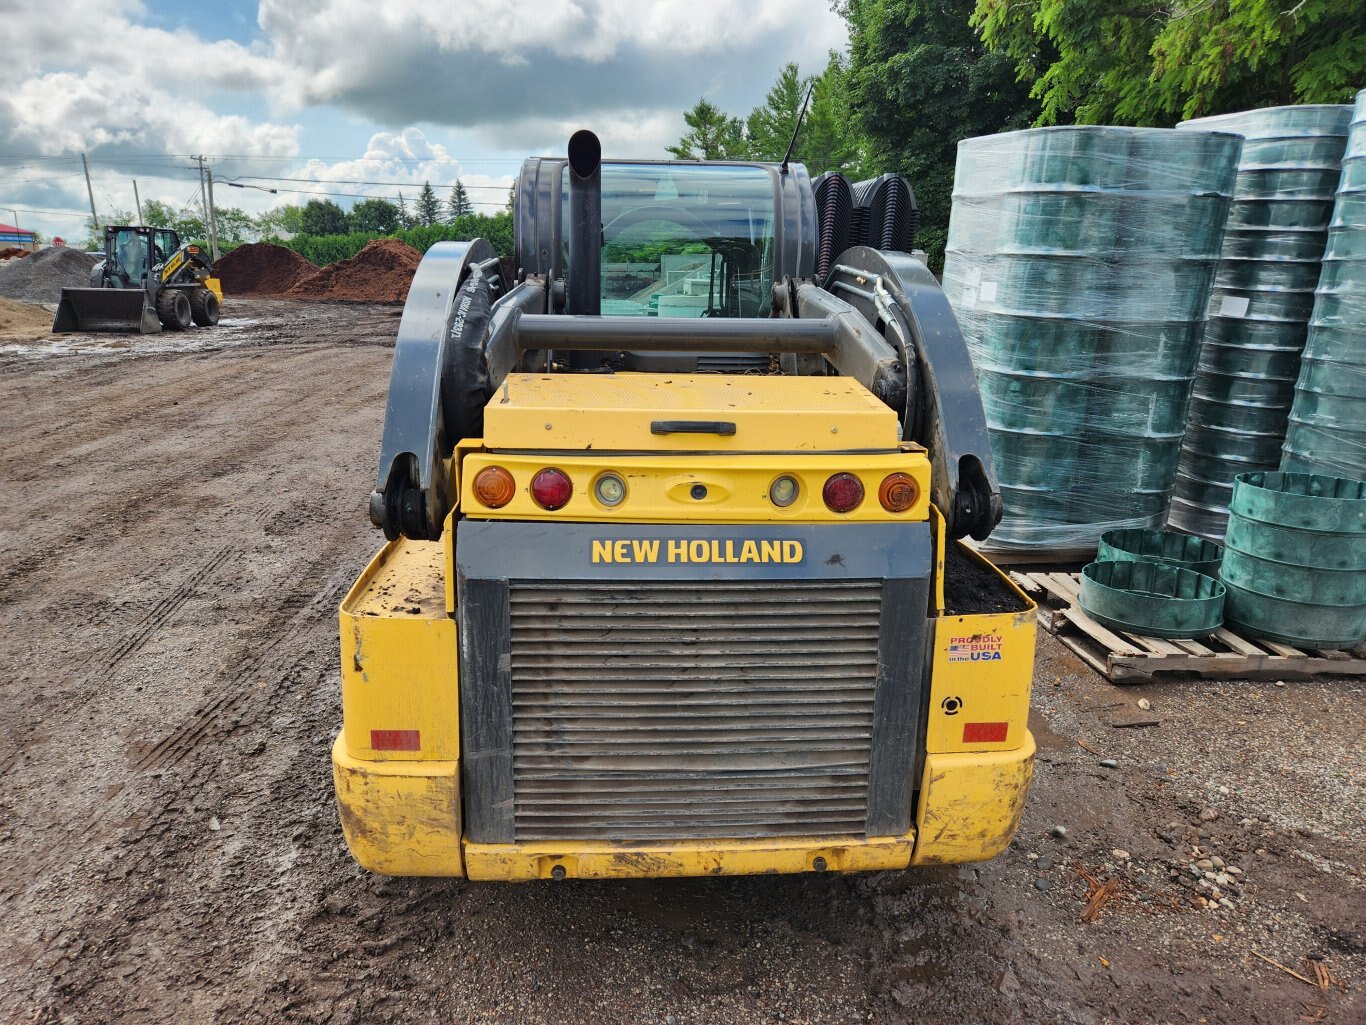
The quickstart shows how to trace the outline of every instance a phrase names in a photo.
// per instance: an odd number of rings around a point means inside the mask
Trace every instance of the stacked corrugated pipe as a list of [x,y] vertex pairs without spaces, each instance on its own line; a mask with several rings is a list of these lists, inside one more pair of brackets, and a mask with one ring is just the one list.
[[817,177],[813,183],[819,230],[816,260],[816,279],[823,282],[837,256],[850,246],[854,224],[852,188],[846,177],[837,172],[828,172]]
[[1170,526],[1211,539],[1223,539],[1234,479],[1240,473],[1277,469],[1307,333],[1338,181],[1351,107],[1303,104],[1185,121],[1178,130],[1229,131],[1245,137],[1236,187],[1212,293],[1169,520]]
[[1080,126],[1022,131],[960,142],[943,283],[970,348],[983,400],[1005,514],[990,543],[1003,549],[1095,549],[1103,532],[1129,528],[1160,528],[1166,520],[1214,269],[1218,258],[1242,143],[1236,134]]
[[1366,480],[1366,89],[1357,96],[1304,353],[1282,455],[1281,470]]

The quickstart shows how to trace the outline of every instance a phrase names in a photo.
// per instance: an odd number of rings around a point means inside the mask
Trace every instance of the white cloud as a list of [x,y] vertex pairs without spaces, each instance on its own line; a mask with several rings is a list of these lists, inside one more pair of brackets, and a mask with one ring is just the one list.
[[272,55],[290,74],[280,93],[281,102],[298,106],[332,104],[390,126],[422,122],[454,126],[505,129],[522,120],[571,118],[595,125],[604,135],[612,117],[625,115],[637,120],[668,110],[682,126],[681,112],[705,94],[728,103],[743,93],[749,106],[758,100],[784,63],[793,59],[812,72],[824,66],[827,51],[845,43],[845,25],[824,0],[548,0],[538,3],[486,0],[473,10],[459,11],[424,0],[391,0],[378,6],[370,0],[262,0],[258,17]]
[[254,122],[237,115],[219,115],[202,103],[174,94],[137,76],[123,76],[105,67],[80,74],[63,71],[32,77],[0,98],[0,124],[7,127],[10,141],[21,149],[52,155],[72,152],[101,150],[170,153],[198,152],[204,150],[250,155],[289,157],[298,152],[298,127]]
[[[467,189],[478,212],[492,212],[504,207],[507,193],[516,179],[511,175],[495,176],[467,173],[459,162],[442,145],[432,142],[421,129],[408,128],[400,132],[379,132],[371,137],[364,153],[358,158],[329,163],[317,160],[309,160],[291,177],[310,178],[319,182],[318,193],[342,191],[359,193],[395,200],[400,190],[409,203],[414,201],[423,183],[430,183],[442,201],[446,200],[451,186],[459,179]],[[382,185],[348,184],[327,184],[336,182],[359,183],[380,181]],[[290,183],[302,190],[310,187],[301,183]]]
[[[845,23],[821,0],[489,0],[480,3],[440,4],[416,0],[260,0],[254,41],[205,38],[194,30],[157,28],[144,0],[127,0],[115,9],[102,0],[0,0],[8,87],[0,96],[0,155],[91,156],[98,203],[132,207],[130,178],[136,176],[148,194],[182,203],[195,184],[181,165],[184,153],[241,154],[257,159],[224,172],[403,183],[414,191],[427,179],[440,191],[459,177],[467,186],[497,186],[471,194],[490,207],[502,205],[513,175],[472,174],[416,125],[452,127],[484,157],[560,153],[572,129],[589,126],[600,134],[608,156],[656,157],[684,131],[682,113],[704,95],[739,115],[758,103],[787,60],[817,72],[828,50],[845,45]],[[0,164],[1,201],[69,212],[46,227],[71,233],[71,220],[86,203],[78,166],[49,160],[2,178],[17,163]],[[333,163],[296,160],[313,108],[330,107],[376,131],[363,157]],[[251,209],[307,197],[224,188],[230,202]],[[322,190],[393,196],[392,186],[318,186]]]

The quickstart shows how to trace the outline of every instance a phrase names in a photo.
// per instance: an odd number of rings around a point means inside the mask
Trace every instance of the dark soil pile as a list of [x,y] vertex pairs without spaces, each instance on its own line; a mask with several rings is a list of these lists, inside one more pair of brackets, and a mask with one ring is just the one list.
[[62,287],[89,287],[90,271],[98,258],[94,255],[67,247],[50,247],[39,251],[24,259],[9,260],[0,267],[0,296],[32,303],[54,303],[59,301]]
[[271,296],[284,294],[300,282],[318,272],[317,266],[301,255],[285,247],[268,243],[252,243],[243,245],[224,255],[214,265],[214,274],[220,281],[225,295],[238,296]]
[[996,574],[962,552],[957,543],[950,541],[946,548],[944,589],[946,611],[953,615],[961,615],[1023,611],[1028,606]]
[[331,264],[291,288],[286,295],[292,298],[315,300],[402,304],[405,300],[413,277],[421,258],[416,250],[394,237],[371,240],[354,258]]

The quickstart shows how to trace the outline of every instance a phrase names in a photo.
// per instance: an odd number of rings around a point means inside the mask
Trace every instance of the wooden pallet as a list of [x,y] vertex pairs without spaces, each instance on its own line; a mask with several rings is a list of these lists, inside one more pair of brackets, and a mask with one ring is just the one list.
[[992,546],[990,542],[964,541],[998,567],[1037,566],[1047,566],[1055,568],[1065,566],[1082,566],[1095,560],[1097,551],[1095,546],[1065,549],[1033,550],[1017,550]]
[[1226,627],[1201,640],[1163,639],[1108,629],[1087,615],[1077,603],[1081,577],[1073,572],[1010,572],[1010,576],[1020,587],[1040,601],[1039,624],[1111,681],[1122,684],[1151,680],[1156,674],[1177,673],[1192,674],[1205,679],[1305,679],[1322,673],[1343,676],[1366,676],[1366,644],[1351,651],[1304,649],[1239,634]]

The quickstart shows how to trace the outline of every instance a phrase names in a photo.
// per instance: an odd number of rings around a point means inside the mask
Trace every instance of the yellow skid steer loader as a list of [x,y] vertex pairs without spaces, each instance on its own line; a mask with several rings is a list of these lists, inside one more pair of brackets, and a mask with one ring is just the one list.
[[125,332],[154,333],[165,329],[179,332],[193,325],[208,327],[218,323],[222,293],[218,280],[212,276],[212,265],[198,244],[182,244],[174,230],[140,226],[106,226],[104,240],[104,259],[91,270],[90,288],[63,288],[52,333],[89,332]]

